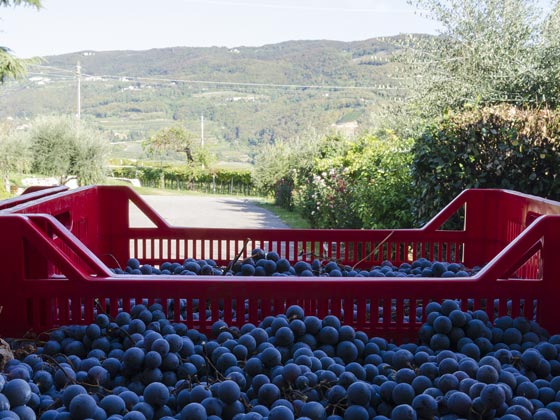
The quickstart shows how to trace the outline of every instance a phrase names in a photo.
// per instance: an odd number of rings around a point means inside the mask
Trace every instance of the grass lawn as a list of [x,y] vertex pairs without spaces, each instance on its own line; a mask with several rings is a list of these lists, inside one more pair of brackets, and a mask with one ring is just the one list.
[[257,205],[273,213],[279,217],[282,222],[295,229],[311,229],[309,222],[303,218],[297,213],[292,211],[287,210],[274,204],[272,200],[263,198],[261,198],[254,201]]

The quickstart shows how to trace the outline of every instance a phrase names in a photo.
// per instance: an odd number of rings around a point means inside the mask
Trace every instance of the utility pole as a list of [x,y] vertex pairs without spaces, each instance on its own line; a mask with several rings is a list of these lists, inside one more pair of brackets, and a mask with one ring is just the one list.
[[202,113],[201,116],[201,144],[200,142],[201,148],[204,147],[204,118]]
[[78,121],[80,120],[81,116],[81,67],[80,62],[78,59],[76,68],[77,82],[77,117]]
[[[201,140],[200,144],[201,148],[201,154],[204,154],[203,147],[204,149],[204,118],[202,113],[201,115]],[[203,160],[201,167],[202,165],[202,169],[205,169],[204,161]]]

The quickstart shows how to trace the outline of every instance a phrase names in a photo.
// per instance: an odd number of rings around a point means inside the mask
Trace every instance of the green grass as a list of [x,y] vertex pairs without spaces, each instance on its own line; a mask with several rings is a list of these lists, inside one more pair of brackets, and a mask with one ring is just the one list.
[[287,210],[281,207],[276,205],[269,199],[262,198],[254,200],[255,204],[273,213],[280,218],[281,221],[290,227],[294,229],[310,229],[311,227],[308,221],[302,217],[297,212]]

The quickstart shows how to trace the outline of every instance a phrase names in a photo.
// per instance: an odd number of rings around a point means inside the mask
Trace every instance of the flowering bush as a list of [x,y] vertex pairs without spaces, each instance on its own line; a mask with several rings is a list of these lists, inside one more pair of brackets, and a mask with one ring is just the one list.
[[344,140],[337,138],[326,138],[322,144],[310,170],[296,182],[294,189],[294,205],[311,223],[313,227],[322,228],[388,228],[411,227],[413,220],[413,214],[411,210],[411,188],[410,165],[412,161],[410,150],[412,141],[399,139],[393,133],[387,133],[381,138],[371,135],[364,136],[356,141]]

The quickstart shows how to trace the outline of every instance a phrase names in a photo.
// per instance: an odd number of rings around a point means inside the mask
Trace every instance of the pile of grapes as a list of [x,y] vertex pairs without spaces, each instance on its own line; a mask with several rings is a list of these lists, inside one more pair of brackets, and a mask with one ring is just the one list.
[[346,265],[342,265],[334,261],[329,261],[318,258],[314,259],[310,262],[298,261],[292,265],[286,258],[281,258],[277,252],[265,252],[260,249],[255,249],[251,256],[241,261],[237,260],[227,267],[219,268],[213,259],[198,259],[188,258],[183,263],[177,262],[165,262],[158,268],[148,264],[141,264],[139,260],[135,258],[129,259],[124,270],[118,267],[112,270],[115,274],[160,275],[201,275],[270,276],[337,277],[467,277],[475,274],[482,268],[478,266],[468,269],[461,263],[433,262],[425,258],[420,258],[410,263],[402,263],[398,268],[390,261],[385,261],[369,270],[365,270]]
[[305,314],[300,306],[289,306],[283,314],[266,318],[258,325],[247,323],[238,329],[217,320],[208,336],[166,319],[159,303],[135,305],[129,313],[122,311],[113,320],[101,312],[93,323],[86,326],[67,326],[51,331],[47,341],[40,343],[34,351],[8,362],[0,378],[0,418],[29,419],[112,419],[246,420],[269,419],[351,420],[458,419],[548,420],[560,417],[560,335],[550,336],[532,320],[503,316],[490,323],[485,311],[461,311],[459,302],[447,300],[440,303],[432,302],[425,307],[427,321],[420,329],[418,342],[398,346],[378,337],[372,337],[343,324],[332,314],[322,318]]

